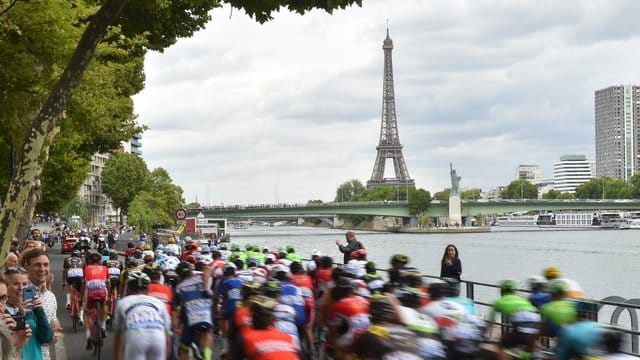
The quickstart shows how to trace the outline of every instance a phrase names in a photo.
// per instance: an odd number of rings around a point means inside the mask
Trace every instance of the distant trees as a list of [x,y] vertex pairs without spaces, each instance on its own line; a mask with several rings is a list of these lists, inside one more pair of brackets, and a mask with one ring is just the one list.
[[420,188],[419,189],[411,188],[409,192],[408,207],[409,212],[411,215],[421,217],[430,206],[432,200],[430,192],[424,189]]
[[635,190],[633,185],[634,179],[630,184],[621,179],[614,179],[607,177],[603,177],[601,178],[595,178],[577,187],[575,193],[576,198],[581,199],[629,199],[634,198],[634,194]]
[[554,189],[552,189],[542,195],[542,199],[548,200],[561,199],[575,199],[575,195],[571,193],[567,192],[564,192],[564,193]]
[[473,188],[465,191],[460,192],[461,198],[463,200],[478,200],[482,198],[481,193],[482,193],[481,189],[477,188]]
[[104,193],[110,197],[115,206],[121,210],[121,214],[127,214],[129,223],[148,231],[157,226],[169,227],[174,224],[173,212],[184,205],[182,188],[174,184],[168,172],[162,168],[157,168],[150,172],[143,159],[135,155],[127,153],[114,153],[109,158],[102,173]]
[[538,199],[538,193],[537,186],[531,183],[526,180],[519,180],[521,179],[510,182],[506,189],[501,192],[501,199]]
[[363,193],[366,189],[364,185],[360,181],[356,179],[352,179],[342,184],[337,188],[335,197],[334,202],[344,202],[357,201],[356,196]]

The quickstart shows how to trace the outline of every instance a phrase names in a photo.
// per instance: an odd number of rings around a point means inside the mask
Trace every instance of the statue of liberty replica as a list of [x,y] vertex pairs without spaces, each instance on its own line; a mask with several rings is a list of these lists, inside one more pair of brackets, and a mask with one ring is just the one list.
[[461,178],[453,167],[451,162],[450,164],[450,168],[451,186],[449,200],[449,226],[462,226],[461,209],[461,201],[459,189],[459,183]]

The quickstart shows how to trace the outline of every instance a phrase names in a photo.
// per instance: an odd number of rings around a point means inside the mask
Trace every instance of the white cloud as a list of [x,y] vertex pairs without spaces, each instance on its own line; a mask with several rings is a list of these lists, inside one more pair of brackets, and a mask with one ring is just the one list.
[[630,15],[640,10],[640,4],[633,1],[488,1],[365,0],[362,8],[355,7],[329,15],[318,10],[304,16],[280,12],[272,22],[260,26],[242,13],[225,8],[212,12],[213,21],[204,30],[161,53],[150,53],[146,60],[147,88],[134,98],[139,120],[150,128],[143,136],[143,155],[150,167],[163,166],[184,190],[187,201],[197,199],[204,204],[235,203],[304,202],[310,199],[332,200],[337,185],[352,178],[368,181],[375,159],[380,123],[385,20],[390,19],[390,35],[394,42],[393,60],[398,127],[408,169],[418,185],[436,193],[449,185],[448,164],[452,161],[462,177],[462,187],[490,188],[512,182],[516,165],[530,162],[541,166],[544,178],[552,178],[552,164],[563,154],[576,153],[594,157],[593,91],[609,85],[639,83],[640,24]]

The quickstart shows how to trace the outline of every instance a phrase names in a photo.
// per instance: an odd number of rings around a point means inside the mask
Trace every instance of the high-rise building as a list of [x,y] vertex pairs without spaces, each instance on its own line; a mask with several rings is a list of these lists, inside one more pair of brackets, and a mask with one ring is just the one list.
[[593,160],[587,160],[585,155],[565,155],[560,157],[560,161],[554,163],[554,175],[553,184],[555,190],[565,193],[575,193],[575,189],[582,184],[588,181],[594,177],[595,163]]
[[538,165],[533,165],[521,164],[516,168],[516,172],[515,176],[517,180],[526,180],[533,184],[538,184],[541,180],[541,171]]
[[142,156],[142,142],[141,144],[142,134],[140,133],[136,133],[138,134],[134,134],[130,140],[122,145],[122,151],[127,152],[128,152],[135,155]]
[[596,177],[606,176],[627,181],[640,169],[640,135],[640,85],[616,85],[595,91],[595,127]]
[[107,224],[115,220],[117,213],[113,207],[110,199],[102,192],[101,179],[101,174],[109,154],[94,154],[91,163],[91,169],[81,187],[78,195],[88,207],[90,222],[88,225],[94,226]]

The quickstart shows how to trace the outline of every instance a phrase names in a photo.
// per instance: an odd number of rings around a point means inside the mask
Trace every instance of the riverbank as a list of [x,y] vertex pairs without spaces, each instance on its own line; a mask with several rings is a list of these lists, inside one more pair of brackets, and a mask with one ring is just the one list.
[[297,226],[315,228],[352,230],[380,232],[394,233],[439,234],[453,233],[457,234],[464,233],[484,233],[491,232],[491,227],[487,226],[467,227],[425,227],[421,228],[407,227],[398,224],[385,222],[382,220],[374,218],[375,219],[366,219],[356,224],[354,224],[347,220],[338,226],[332,226],[324,222],[319,223],[308,220],[302,222]]

